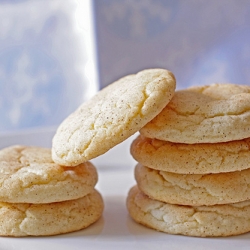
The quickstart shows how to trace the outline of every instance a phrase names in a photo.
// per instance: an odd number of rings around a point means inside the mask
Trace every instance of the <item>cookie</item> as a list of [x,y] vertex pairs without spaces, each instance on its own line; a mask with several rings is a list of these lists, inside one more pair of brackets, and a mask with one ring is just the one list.
[[174,205],[154,200],[144,194],[135,186],[130,191],[127,198],[127,206],[130,216],[137,222],[143,225],[156,230],[171,234],[177,234],[201,237],[208,237],[229,236],[242,234],[250,231],[250,201],[245,201],[243,202],[225,205],[205,206],[186,206]]
[[134,159],[143,165],[154,169],[183,174],[203,174],[229,172],[243,170],[249,168],[250,164],[250,138],[240,140],[221,143],[203,143],[193,144],[175,143],[154,139],[144,137],[140,135],[132,142],[130,152]]
[[59,165],[54,163],[51,158],[51,150],[46,148],[21,146],[13,146],[0,150],[0,201],[15,203],[43,203],[56,202],[80,198],[86,195],[92,191],[98,179],[96,168],[89,162],[81,164],[73,168]]
[[102,215],[104,204],[101,196],[95,189],[91,193],[79,199],[54,203],[44,204],[37,204],[21,203],[17,204],[0,202],[0,236],[12,236],[16,237],[27,236],[46,236],[67,233],[79,230],[87,227],[97,221]]
[[164,108],[162,112],[140,130],[140,133],[146,137],[167,141],[190,144],[199,143],[212,143],[225,142],[235,140],[239,140],[250,137],[250,86],[230,84],[211,84],[211,85],[192,87],[188,89],[176,91],[176,92],[170,103]]
[[140,72],[134,75],[124,77],[103,89],[99,92],[91,99],[83,104],[60,124],[53,139],[52,148],[52,158],[56,163],[69,166],[74,166],[103,154],[113,147],[131,136],[152,119],[166,106],[174,94],[176,84],[175,79],[172,73],[163,69],[148,69]]
[[224,204],[244,201],[250,199],[250,191],[249,187],[250,183],[250,169],[228,173],[212,174],[203,175],[199,174],[191,175],[190,174],[186,175],[173,173],[151,169],[141,165],[142,164],[137,164],[135,171],[135,176],[139,189],[150,197],[154,199],[173,204],[186,205],[193,205],[197,206],[202,205]]

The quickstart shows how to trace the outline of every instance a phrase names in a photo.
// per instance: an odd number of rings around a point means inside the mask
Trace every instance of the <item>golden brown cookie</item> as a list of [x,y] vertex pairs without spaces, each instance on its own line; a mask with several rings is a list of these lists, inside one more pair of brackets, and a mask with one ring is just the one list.
[[133,187],[130,191],[127,198],[127,206],[130,216],[137,222],[143,225],[156,230],[171,234],[177,234],[201,237],[212,237],[238,235],[245,233],[250,231],[250,201],[224,205],[206,206],[187,206],[175,205],[153,200],[141,192],[137,187]]
[[186,175],[173,173],[151,169],[141,165],[142,164],[137,164],[135,171],[135,176],[139,189],[150,197],[154,199],[173,204],[186,205],[193,205],[197,206],[202,205],[224,204],[244,201],[250,199],[250,169],[228,173],[212,174],[200,175],[202,174]]
[[79,199],[54,203],[44,204],[37,204],[21,203],[17,204],[0,202],[0,236],[12,236],[16,237],[27,236],[46,236],[67,233],[79,230],[87,227],[97,221],[102,215],[104,204],[101,196],[95,189],[91,193]]
[[89,162],[81,164],[73,168],[59,165],[54,163],[51,158],[51,150],[46,148],[22,146],[13,146],[0,150],[0,201],[15,203],[45,203],[62,201],[80,198],[86,195],[92,191],[98,179],[96,168]]
[[246,169],[250,167],[250,138],[240,140],[221,143],[205,143],[193,144],[175,143],[154,139],[144,137],[140,135],[131,143],[131,153],[135,160],[148,167],[159,170],[182,174],[203,174],[227,172],[237,171]]
[[80,106],[77,110],[64,120],[57,130],[53,139],[52,154],[53,160],[59,164],[71,166],[74,166],[98,156],[104,153],[136,132],[158,114],[165,107],[172,97],[174,93],[176,84],[175,79],[172,73],[163,69],[147,69],[136,74],[124,77],[98,92],[94,97]]
[[164,108],[162,112],[140,130],[140,133],[146,137],[167,141],[192,144],[197,143],[212,143],[225,142],[235,140],[239,140],[250,137],[250,86],[231,84],[210,84],[212,85],[194,87],[184,90],[177,91],[169,104]]

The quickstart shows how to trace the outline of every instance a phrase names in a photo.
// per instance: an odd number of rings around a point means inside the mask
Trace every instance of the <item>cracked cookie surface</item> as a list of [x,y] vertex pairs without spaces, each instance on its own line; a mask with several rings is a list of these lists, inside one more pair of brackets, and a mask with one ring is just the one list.
[[138,164],[135,168],[135,178],[140,189],[146,194],[152,198],[173,204],[188,205],[208,205],[232,203],[244,201],[250,199],[250,169],[249,169],[227,173],[213,174],[204,174],[206,175],[198,174],[179,174],[156,170]]
[[130,189],[127,199],[127,208],[131,217],[137,222],[143,225],[156,230],[171,234],[177,234],[201,237],[208,237],[229,236],[242,234],[250,231],[250,201],[246,201],[232,204],[208,206],[185,206],[169,204],[151,199],[143,193],[142,194],[136,186]]
[[93,98],[83,104],[60,124],[53,139],[52,148],[52,154],[53,160],[59,164],[70,166],[74,166],[103,154],[111,148],[123,141],[132,135],[157,115],[168,103],[174,94],[176,85],[175,78],[171,72],[163,69],[147,69],[136,74],[124,77],[98,92]]
[[51,158],[51,150],[46,148],[36,147],[31,147],[16,145],[0,150],[0,201],[15,203],[20,203],[24,202],[33,203],[43,203],[56,202],[80,198],[86,195],[92,191],[98,179],[96,168],[89,162],[79,165],[73,168],[59,165],[53,162]]
[[140,135],[131,143],[131,153],[135,160],[148,167],[159,170],[182,174],[205,174],[238,171],[248,169],[250,165],[250,138],[240,140],[221,143],[201,143],[193,144],[175,143],[154,139],[144,137]]
[[140,130],[140,133],[146,137],[162,140],[180,143],[186,143],[190,144],[199,143],[212,143],[225,142],[235,140],[239,140],[250,137],[250,86],[232,84],[228,84],[214,84],[203,86],[191,87],[187,89],[177,91],[169,104],[164,108],[162,112]]
[[27,236],[46,236],[67,233],[83,229],[95,222],[101,217],[103,211],[104,205],[101,195],[97,191],[93,189],[91,193],[83,197],[78,199],[60,202],[45,204],[13,203],[8,203],[0,202],[0,236],[7,236],[20,237]]

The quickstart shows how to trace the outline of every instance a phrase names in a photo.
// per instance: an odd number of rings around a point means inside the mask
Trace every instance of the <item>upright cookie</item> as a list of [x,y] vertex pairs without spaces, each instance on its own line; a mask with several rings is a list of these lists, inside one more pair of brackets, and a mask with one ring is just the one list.
[[140,130],[140,133],[146,137],[179,143],[186,143],[190,144],[199,143],[212,143],[225,142],[235,140],[239,140],[250,137],[250,86],[230,84],[212,84],[207,86],[194,87],[184,90],[177,91],[169,104],[164,108],[162,112]]
[[135,177],[139,189],[153,199],[173,204],[186,205],[193,205],[198,206],[203,205],[226,204],[244,201],[250,199],[250,191],[249,187],[250,183],[250,169],[249,169],[227,173],[200,175],[202,174],[186,175],[173,173],[151,169],[141,165],[142,164],[137,164],[135,171]]
[[19,146],[13,146],[0,150],[0,201],[15,203],[43,203],[56,202],[75,199],[85,196],[93,190],[98,178],[96,168],[89,162],[79,165],[73,168],[59,165],[53,162],[51,158],[51,150],[46,148]]
[[74,166],[98,156],[104,153],[136,132],[157,115],[168,104],[174,93],[176,84],[175,79],[172,73],[163,69],[150,69],[139,72],[135,75],[130,75],[120,79],[102,90],[90,100],[84,103],[72,114],[61,123],[53,139],[52,152],[53,160],[59,164]]
[[148,167],[159,170],[182,174],[204,174],[239,171],[250,168],[250,138],[240,140],[221,143],[202,143],[192,144],[176,143],[143,137],[141,134],[131,143],[131,153],[135,160]]
[[92,192],[85,196],[79,199],[60,202],[45,204],[37,204],[21,203],[17,204],[0,202],[0,236],[6,236],[22,237],[25,236],[46,236],[67,233],[79,230],[87,227],[97,221],[102,215],[104,204],[101,195],[96,190],[92,190]]
[[137,222],[150,228],[171,234],[177,234],[202,237],[206,237],[229,236],[242,234],[250,231],[250,201],[243,202],[225,205],[207,206],[186,206],[174,205],[150,199],[146,195],[139,191],[137,187],[133,187],[130,191],[127,198],[127,206],[130,216]]

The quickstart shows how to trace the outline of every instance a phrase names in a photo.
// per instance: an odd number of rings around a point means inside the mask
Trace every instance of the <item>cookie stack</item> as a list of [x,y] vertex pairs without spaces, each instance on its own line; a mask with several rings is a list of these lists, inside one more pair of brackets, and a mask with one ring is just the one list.
[[5,236],[13,236],[17,237],[26,236],[40,236],[60,234],[79,230],[88,226],[95,222],[101,216],[103,209],[103,201],[101,195],[94,189],[98,176],[95,168],[89,161],[74,167],[67,167],[56,164],[51,160],[51,149],[35,147],[13,146],[4,149],[0,151],[0,218],[0,235]]
[[161,113],[140,130],[140,136],[131,144],[131,154],[138,163],[135,169],[135,178],[138,185],[130,190],[127,200],[127,207],[132,218],[137,222],[166,233],[205,237],[236,235],[250,231],[250,149],[250,86],[227,84],[212,84],[208,86],[191,87],[185,90],[176,91],[175,95]]

